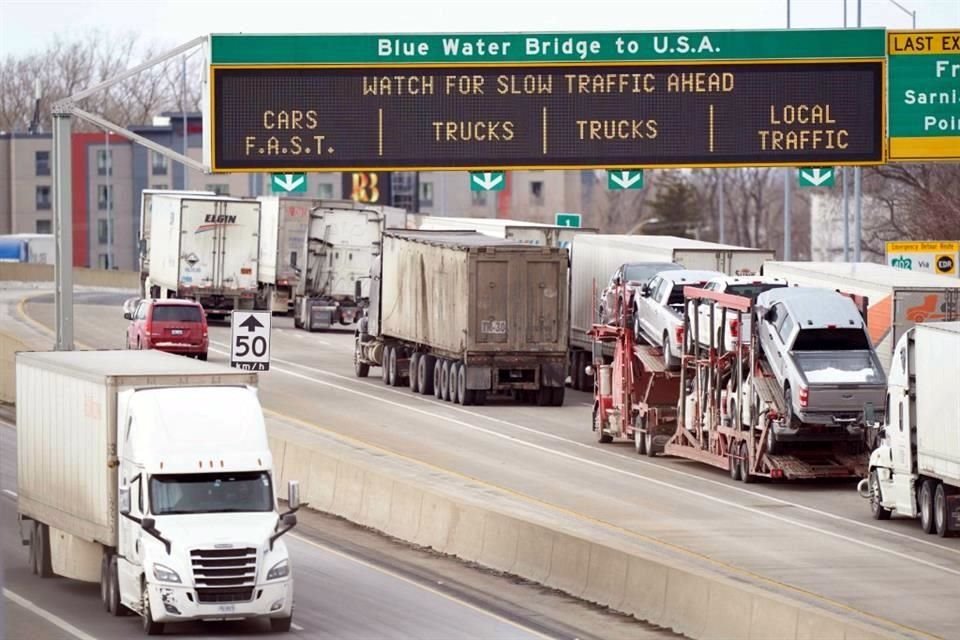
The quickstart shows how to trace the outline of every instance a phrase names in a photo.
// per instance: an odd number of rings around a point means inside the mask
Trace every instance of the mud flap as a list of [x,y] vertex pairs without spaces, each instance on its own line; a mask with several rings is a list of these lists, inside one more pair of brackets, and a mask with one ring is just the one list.
[[493,369],[490,367],[468,365],[466,368],[466,388],[472,390],[490,390],[492,387],[492,381]]
[[947,530],[954,533],[960,532],[960,494],[956,495],[949,495],[945,496],[947,513]]
[[565,362],[557,363],[545,363],[541,365],[540,378],[541,386],[556,387],[564,387],[567,375]]

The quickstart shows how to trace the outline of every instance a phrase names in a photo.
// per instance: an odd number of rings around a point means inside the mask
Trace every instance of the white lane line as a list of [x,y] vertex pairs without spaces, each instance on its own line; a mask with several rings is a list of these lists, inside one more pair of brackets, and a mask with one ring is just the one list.
[[295,623],[291,623],[291,627],[294,631],[298,632],[306,630],[301,626]]
[[95,636],[89,634],[72,625],[63,619],[48,611],[8,589],[4,587],[3,594],[7,599],[41,617],[79,640],[96,640]]
[[17,492],[7,489],[2,489],[2,493],[15,499],[19,498]]
[[441,591],[403,575],[338,550],[300,535],[291,533],[287,536],[341,558],[345,559],[403,582],[484,615],[540,638],[553,639],[536,630],[517,622],[458,598],[451,594]]
[[[952,574],[960,576],[960,570],[916,557],[916,555],[901,552],[859,539],[722,498],[714,496],[706,496],[697,490],[656,479],[623,469],[523,440],[519,438],[447,416],[383,398],[348,387],[336,384],[282,368],[274,367],[275,371],[338,390],[451,423],[532,449],[624,476],[631,477],[652,484],[684,493],[699,499],[721,504],[772,520],[780,522],[900,558],[916,564],[920,564]],[[542,436],[549,434],[495,419],[491,420]],[[806,508],[810,511],[833,517],[838,520],[854,524],[860,523],[811,508]],[[940,550],[960,554],[960,550],[930,544]],[[898,534],[912,542],[926,542],[904,534]],[[335,377],[346,378],[337,374],[315,370]],[[556,439],[575,444],[581,444],[560,437]],[[484,417],[480,414],[465,411],[469,415]],[[803,507],[786,501],[779,501],[792,506]],[[696,480],[701,478],[692,474],[687,474]],[[295,365],[307,369],[314,369],[303,365]],[[759,497],[766,498],[763,494],[755,494]],[[347,377],[353,384],[357,381]],[[651,465],[659,469],[659,465]]]
[[[397,395],[406,399],[443,407],[449,410],[587,450],[594,454],[612,457],[618,461],[647,467],[687,479],[705,483],[724,490],[794,508],[852,526],[863,528],[882,535],[897,538],[955,554],[960,555],[960,549],[950,547],[897,531],[848,518],[834,513],[748,489],[738,485],[720,481],[646,460],[642,458],[628,456],[554,434],[479,413],[431,398],[426,398],[401,390],[394,389],[370,382],[338,374],[295,362],[275,359],[276,361],[327,376],[343,380],[352,384],[361,384],[377,390]],[[449,420],[450,418],[436,414],[429,414]],[[592,403],[585,406],[593,407]]]

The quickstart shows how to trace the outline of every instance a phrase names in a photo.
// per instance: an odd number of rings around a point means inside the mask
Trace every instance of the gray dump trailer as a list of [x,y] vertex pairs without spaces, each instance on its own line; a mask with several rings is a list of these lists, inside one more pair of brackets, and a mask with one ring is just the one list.
[[510,393],[519,400],[558,407],[563,401],[569,331],[567,271],[569,257],[565,249],[516,243],[469,231],[389,231],[383,234],[382,251],[371,272],[370,307],[358,327],[354,360],[357,377],[366,377],[371,366],[382,367],[384,381],[393,387],[408,383],[412,390],[462,404],[481,404],[488,394]]

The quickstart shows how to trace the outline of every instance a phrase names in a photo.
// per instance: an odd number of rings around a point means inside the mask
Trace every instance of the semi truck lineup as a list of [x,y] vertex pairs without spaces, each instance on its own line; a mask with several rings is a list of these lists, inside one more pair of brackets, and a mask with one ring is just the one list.
[[[960,321],[960,281],[867,264],[781,263],[768,251],[665,236],[627,236],[505,220],[442,219],[345,201],[273,197],[240,199],[199,192],[148,191],[141,200],[141,297],[196,299],[211,318],[254,307],[292,316],[299,329],[354,328],[354,374],[363,379],[376,367],[386,385],[464,405],[483,405],[491,394],[556,408],[563,405],[566,386],[593,394],[591,426],[598,443],[631,440],[638,454],[679,456],[726,470],[734,481],[855,478],[874,518],[918,517],[925,532],[948,536],[960,530]],[[263,413],[256,395],[257,374],[153,351],[18,353],[16,360],[17,426],[20,534],[34,573],[100,583],[104,607],[113,615],[138,614],[148,635],[175,621],[263,617],[279,632],[292,628],[293,578],[283,535],[295,526],[300,494],[295,480],[287,486],[287,509],[280,511]],[[648,331],[652,312],[669,315],[663,340]]]

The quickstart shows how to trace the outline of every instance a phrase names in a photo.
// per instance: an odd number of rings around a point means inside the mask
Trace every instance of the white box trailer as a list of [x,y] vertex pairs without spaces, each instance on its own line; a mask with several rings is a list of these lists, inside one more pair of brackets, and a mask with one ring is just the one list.
[[592,388],[591,378],[580,373],[590,361],[591,338],[586,334],[598,319],[599,294],[606,287],[615,271],[623,264],[643,262],[682,265],[685,269],[713,270],[732,275],[748,275],[758,273],[765,262],[774,258],[774,251],[706,242],[671,236],[584,234],[573,238],[570,257],[571,307],[571,378],[575,387],[589,392]]
[[293,307],[293,296],[301,276],[301,270],[305,263],[304,245],[310,221],[311,210],[322,202],[316,199],[273,196],[260,196],[261,210],[260,242],[258,272],[259,289],[258,306],[276,313],[288,313]]
[[16,262],[36,264],[54,264],[55,252],[55,237],[51,234],[21,233],[0,236],[0,261]]
[[888,382],[887,402],[880,446],[871,453],[869,477],[860,483],[860,494],[870,499],[872,515],[877,519],[888,519],[892,512],[919,519],[925,532],[947,536],[960,532],[960,394],[957,389],[960,378],[960,322],[930,322],[917,325],[904,333],[897,342]]
[[895,345],[908,330],[918,323],[930,321],[948,321],[960,319],[960,281],[926,273],[909,271],[873,263],[791,262],[770,262],[763,266],[764,275],[782,277],[792,285],[823,287],[866,298],[868,330],[884,370],[889,373]]
[[192,195],[215,196],[216,192],[199,190],[195,191],[185,190],[153,189],[142,189],[141,196],[139,231],[140,235],[139,248],[139,265],[141,276],[141,288],[140,293],[141,297],[146,297],[146,281],[149,274],[149,249],[152,219],[152,210],[153,196],[157,194],[166,195]]
[[146,289],[151,298],[192,298],[201,303],[209,316],[227,317],[234,309],[253,309],[258,288],[258,269],[261,202],[254,200],[228,197],[156,193],[152,195],[149,272]]
[[419,214],[411,214],[408,218],[408,228],[422,230],[447,230],[452,231],[473,230],[489,236],[525,244],[555,247],[569,247],[574,237],[581,234],[597,234],[597,228],[575,228],[520,220],[493,218],[450,217]]

